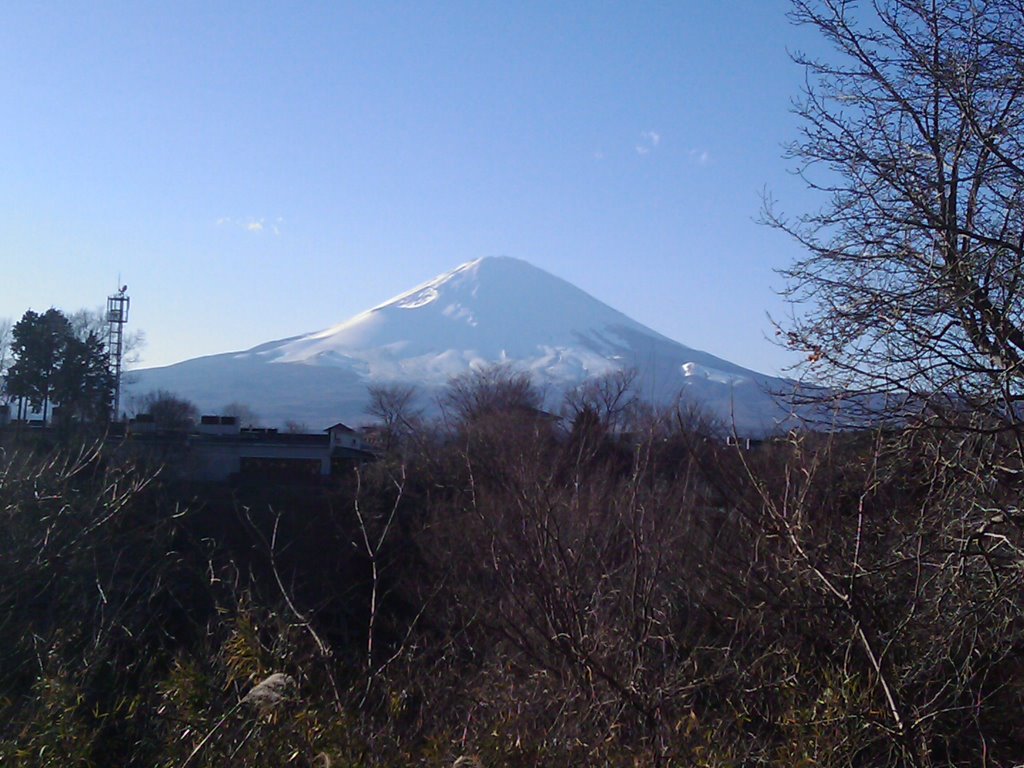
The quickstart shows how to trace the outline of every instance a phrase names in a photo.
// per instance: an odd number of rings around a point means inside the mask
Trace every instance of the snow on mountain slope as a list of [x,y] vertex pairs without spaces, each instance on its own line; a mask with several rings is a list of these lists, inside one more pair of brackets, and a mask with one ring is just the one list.
[[207,410],[235,401],[247,403],[267,421],[299,420],[314,424],[364,420],[367,383],[409,381],[430,390],[444,385],[450,377],[480,366],[503,362],[530,372],[537,384],[547,388],[554,405],[561,393],[590,377],[623,368],[637,368],[639,394],[654,402],[669,402],[681,393],[744,432],[765,433],[787,415],[768,392],[788,390],[791,385],[684,346],[640,324],[565,281],[520,260],[506,257],[489,257],[470,262],[339,324],[318,332],[262,344],[247,351],[194,359],[173,366],[136,372],[135,392],[164,388],[193,399]]

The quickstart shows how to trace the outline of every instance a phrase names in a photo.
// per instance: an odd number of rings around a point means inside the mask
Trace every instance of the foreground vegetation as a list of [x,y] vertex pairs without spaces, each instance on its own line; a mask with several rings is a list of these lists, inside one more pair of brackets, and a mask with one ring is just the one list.
[[[793,20],[820,32],[836,60],[797,56],[808,77],[796,110],[803,128],[790,150],[810,188],[826,196],[817,212],[788,218],[767,201],[766,221],[796,237],[808,254],[786,271],[789,295],[809,307],[779,337],[868,412],[853,423],[901,423],[898,430],[797,435],[747,451],[728,448],[685,407],[659,413],[630,403],[623,382],[605,381],[575,393],[564,425],[541,413],[528,380],[494,371],[453,381],[437,424],[416,420],[406,389],[373,392],[384,457],[330,488],[194,489],[166,468],[101,448],[8,444],[0,456],[0,761],[4,765],[270,766],[541,765],[1011,766],[1024,764],[1024,517],[1018,504],[1024,479],[1024,238],[1023,9],[1019,0],[884,0],[862,5],[835,0],[793,0]],[[15,378],[11,394],[44,409],[55,392],[49,375]]]
[[197,488],[173,479],[173,468],[120,459],[111,448],[6,444],[0,471],[0,763],[5,765],[322,766],[481,765],[1012,765],[1024,759],[1024,626],[1020,598],[1024,541],[1014,507],[1020,468],[1001,462],[1000,437],[980,433],[951,440],[936,432],[799,436],[742,451],[725,446],[683,408],[658,414],[589,392],[564,426],[535,410],[527,381],[480,375],[452,387],[446,422],[424,424],[399,411],[386,421],[387,455],[328,488]]

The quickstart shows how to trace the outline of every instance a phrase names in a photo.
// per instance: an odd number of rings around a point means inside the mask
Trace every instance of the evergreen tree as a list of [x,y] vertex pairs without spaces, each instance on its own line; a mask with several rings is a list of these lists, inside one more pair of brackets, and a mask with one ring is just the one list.
[[68,420],[79,419],[86,422],[105,422],[109,416],[113,397],[114,377],[109,364],[109,356],[102,341],[94,331],[89,331],[84,339],[73,336],[66,338],[60,366],[54,378],[53,397],[61,406],[62,418]]
[[12,355],[15,361],[8,372],[8,387],[14,395],[27,402],[30,407],[42,411],[43,421],[46,421],[52,398],[54,375],[58,370],[66,341],[71,335],[70,325],[64,315],[58,310],[51,308],[41,315],[31,310],[27,311],[12,330]]
[[27,412],[25,405],[42,412],[44,424],[48,417],[50,408],[55,403],[62,405],[66,418],[100,422],[108,417],[114,384],[107,353],[96,331],[87,331],[85,337],[77,337],[67,317],[59,310],[52,308],[41,314],[28,310],[12,329],[11,354],[13,362],[4,375],[8,395],[19,400],[19,418]]

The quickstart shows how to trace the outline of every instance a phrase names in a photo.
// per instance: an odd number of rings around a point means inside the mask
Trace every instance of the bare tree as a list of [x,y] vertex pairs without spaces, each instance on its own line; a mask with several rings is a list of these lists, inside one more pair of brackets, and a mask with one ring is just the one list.
[[367,388],[371,399],[366,412],[378,421],[385,451],[390,451],[405,438],[416,432],[422,419],[422,411],[416,404],[419,393],[415,386],[401,383],[372,384]]
[[591,411],[606,428],[613,430],[621,428],[626,417],[637,404],[638,399],[635,387],[638,371],[634,368],[615,370],[600,376],[591,377],[565,395],[565,405],[572,417],[577,418],[585,412]]
[[145,413],[151,415],[157,427],[161,429],[178,430],[190,429],[197,421],[199,417],[199,411],[195,404],[166,390],[155,390],[137,398],[135,405],[136,413]]
[[858,402],[942,430],[883,432],[865,446],[866,436],[796,439],[782,474],[750,471],[758,497],[744,513],[759,527],[782,581],[844,630],[828,642],[862,691],[882,717],[861,719],[866,731],[883,734],[888,765],[1016,764],[1021,747],[1017,736],[1002,725],[999,697],[1020,694],[1017,681],[1006,674],[1006,661],[1021,645],[1021,606],[1017,594],[1024,557],[1017,512],[1024,445],[1024,293],[1024,4],[1016,0],[793,0],[792,19],[818,31],[833,49],[827,57],[794,56],[806,71],[806,89],[794,108],[803,126],[789,153],[810,190],[821,193],[821,209],[789,218],[768,201],[766,218],[801,242],[807,254],[783,273],[802,312],[785,332],[785,342],[805,354],[810,370],[845,389],[869,395]]
[[[77,338],[84,340],[91,332],[101,339],[107,339],[109,328],[104,307],[99,307],[93,310],[81,309],[68,315],[68,319],[71,325],[72,331]],[[138,363],[141,358],[141,351],[146,343],[145,333],[141,330],[136,330],[125,333],[122,347],[123,361],[126,366]]]
[[221,409],[221,414],[235,417],[239,425],[250,427],[258,425],[260,421],[258,414],[248,405],[244,403],[233,402],[225,405]]
[[[502,425],[501,441],[468,440],[456,446],[463,462],[463,478],[449,503],[439,505],[427,530],[435,541],[425,549],[449,577],[450,604],[465,612],[466,629],[476,657],[491,660],[477,675],[492,682],[477,695],[470,730],[514,721],[516,730],[533,731],[560,750],[574,744],[596,764],[596,753],[621,739],[637,749],[636,763],[664,765],[685,754],[686,726],[704,715],[703,705],[717,695],[714,689],[740,665],[727,624],[739,608],[713,579],[720,573],[736,571],[733,539],[723,531],[730,521],[712,508],[690,457],[668,449],[673,424],[666,418],[621,454],[608,455],[580,452],[571,440],[548,440],[543,432]],[[515,686],[505,686],[510,668],[518,671]]]
[[543,404],[543,395],[534,385],[529,373],[515,370],[507,365],[494,365],[482,369],[470,371],[451,379],[441,398],[441,408],[458,422],[469,422],[487,415],[499,413],[538,412]]
[[766,219],[796,238],[808,253],[784,273],[789,282],[788,295],[807,310],[786,332],[786,341],[841,385],[873,393],[898,393],[920,411],[923,400],[946,417],[966,413],[965,403],[1004,424],[1017,424],[1024,392],[1024,95],[1024,6],[1017,0],[881,0],[860,4],[837,0],[793,0],[792,20],[818,30],[834,51],[822,60],[797,53],[794,59],[806,69],[806,87],[794,110],[802,121],[801,136],[788,149],[809,189],[822,193],[821,209],[791,218],[767,201]]

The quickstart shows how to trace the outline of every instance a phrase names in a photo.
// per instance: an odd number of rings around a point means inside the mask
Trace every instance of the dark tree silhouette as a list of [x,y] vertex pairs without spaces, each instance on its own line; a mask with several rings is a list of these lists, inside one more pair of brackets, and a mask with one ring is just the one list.
[[21,402],[20,415],[24,415],[26,402],[32,408],[42,411],[42,419],[46,421],[53,394],[55,378],[60,367],[66,342],[71,336],[71,329],[66,317],[58,310],[51,308],[41,315],[29,309],[12,329],[11,353],[14,360],[6,375],[7,387],[10,394]]
[[191,428],[199,418],[199,412],[197,406],[190,401],[165,390],[155,390],[139,398],[136,410],[140,413],[147,413],[152,416],[157,428],[169,430],[182,430]]
[[88,423],[102,423],[109,418],[112,405],[115,380],[105,346],[95,332],[89,331],[83,340],[72,335],[65,340],[60,365],[53,378],[53,398],[60,404],[62,417],[67,422],[76,421]]
[[19,417],[26,416],[26,405],[41,412],[43,421],[47,420],[52,405],[60,404],[64,418],[70,421],[100,422],[108,418],[114,383],[105,346],[97,333],[88,330],[77,336],[70,321],[61,311],[52,308],[41,314],[28,310],[12,328],[10,349],[13,362],[4,375],[8,397],[19,399]]

